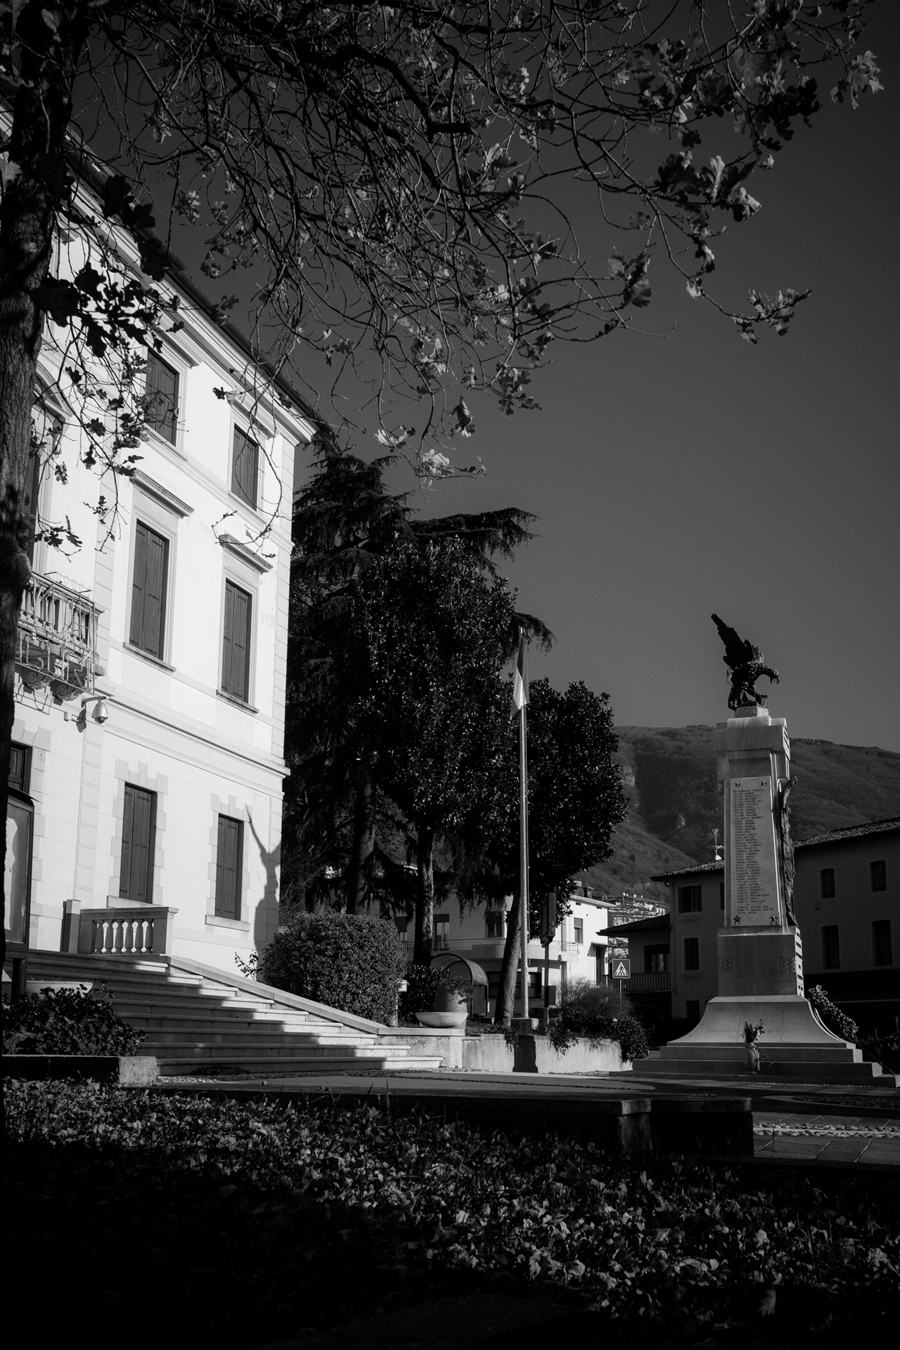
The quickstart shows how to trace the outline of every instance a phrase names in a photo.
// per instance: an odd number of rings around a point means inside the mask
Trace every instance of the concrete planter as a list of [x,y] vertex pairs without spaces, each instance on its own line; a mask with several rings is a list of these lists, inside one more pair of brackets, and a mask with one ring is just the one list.
[[158,1076],[158,1064],[155,1056],[30,1055],[14,1055],[2,1055],[2,1076],[30,1081],[45,1080],[92,1081],[108,1084],[135,1086],[143,1086],[154,1082]]

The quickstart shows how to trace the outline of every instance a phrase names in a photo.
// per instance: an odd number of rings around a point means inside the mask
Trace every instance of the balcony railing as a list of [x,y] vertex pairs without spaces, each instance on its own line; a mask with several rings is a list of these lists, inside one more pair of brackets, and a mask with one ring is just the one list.
[[632,975],[625,985],[626,992],[671,992],[671,972],[654,972],[646,973],[640,972]]
[[64,701],[93,690],[96,668],[97,608],[89,598],[50,578],[33,574],[25,590],[18,623],[16,666],[25,688],[33,691],[48,685],[57,701]]

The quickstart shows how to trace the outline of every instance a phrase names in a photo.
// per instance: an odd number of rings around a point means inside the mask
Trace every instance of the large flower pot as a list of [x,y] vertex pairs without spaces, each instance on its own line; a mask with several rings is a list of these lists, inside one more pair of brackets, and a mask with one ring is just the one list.
[[415,1014],[422,1025],[434,1027],[450,1028],[464,1026],[468,1016],[468,1005],[466,996],[458,991],[438,985],[435,989],[433,999],[432,1011]]

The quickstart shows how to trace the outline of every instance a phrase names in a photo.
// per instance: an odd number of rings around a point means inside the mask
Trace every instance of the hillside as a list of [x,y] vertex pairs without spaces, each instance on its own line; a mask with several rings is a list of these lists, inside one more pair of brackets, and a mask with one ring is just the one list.
[[[690,865],[691,861],[709,861],[713,856],[713,830],[722,826],[721,795],[717,784],[712,726],[690,726],[683,728],[618,727],[618,759],[630,800],[628,818],[615,834],[613,858],[585,873],[584,881],[606,894],[628,891],[663,896],[666,888],[647,881],[653,873]],[[834,828],[900,815],[900,754],[871,747],[844,746],[824,741],[792,739],[792,773],[797,783],[791,798],[794,837],[801,840]]]

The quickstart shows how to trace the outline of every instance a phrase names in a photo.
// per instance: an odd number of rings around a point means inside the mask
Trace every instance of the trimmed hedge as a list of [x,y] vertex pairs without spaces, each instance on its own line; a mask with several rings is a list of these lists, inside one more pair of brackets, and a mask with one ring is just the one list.
[[10,1004],[4,1001],[2,1008],[2,1041],[4,1054],[83,1055],[105,1055],[128,1056],[137,1054],[146,1034],[131,1027],[113,1011],[111,994],[106,986],[101,984],[91,989],[46,989]]
[[396,1016],[398,988],[407,961],[395,924],[373,917],[322,912],[314,914],[300,913],[278,933],[262,954],[258,968],[258,978],[264,983],[350,1013],[384,1023],[392,1023]]

